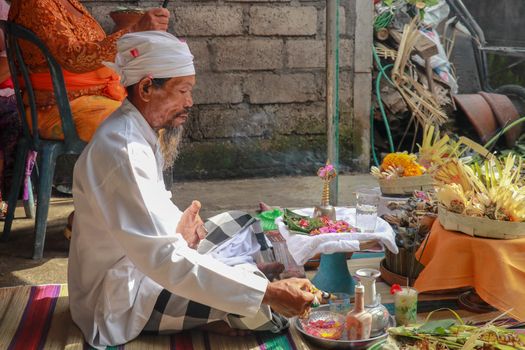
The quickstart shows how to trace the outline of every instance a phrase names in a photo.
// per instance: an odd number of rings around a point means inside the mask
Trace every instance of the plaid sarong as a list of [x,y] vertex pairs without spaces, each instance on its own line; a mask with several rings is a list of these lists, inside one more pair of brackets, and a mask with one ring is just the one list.
[[[167,334],[197,327],[221,320],[227,322],[232,328],[278,332],[289,327],[288,319],[272,312],[267,305],[262,305],[257,315],[249,318],[231,314],[210,307],[175,295],[164,289],[158,297],[151,316],[142,333],[151,334]],[[219,248],[231,243],[240,233],[249,230],[256,238],[257,242],[260,246],[261,256],[257,260],[271,259],[271,251],[268,246],[259,219],[255,218],[249,214],[241,211],[229,211],[210,218],[205,224],[208,234],[199,244],[197,251],[202,254],[210,254]],[[253,264],[236,265],[264,277],[263,273]]]

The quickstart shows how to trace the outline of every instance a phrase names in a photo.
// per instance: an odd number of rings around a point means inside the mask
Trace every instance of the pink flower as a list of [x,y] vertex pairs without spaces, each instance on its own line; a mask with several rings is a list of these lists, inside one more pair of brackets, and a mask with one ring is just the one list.
[[335,172],[335,167],[331,164],[327,164],[326,166],[322,167],[318,170],[318,176],[324,179],[330,175]]
[[299,226],[300,226],[304,228],[304,227],[308,227],[309,225],[309,224],[308,220],[304,219],[302,219],[298,222]]

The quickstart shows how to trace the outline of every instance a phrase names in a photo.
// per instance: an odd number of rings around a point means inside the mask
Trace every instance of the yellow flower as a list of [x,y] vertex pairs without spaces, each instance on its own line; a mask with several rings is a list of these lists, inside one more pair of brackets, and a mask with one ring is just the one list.
[[409,154],[405,152],[389,153],[383,160],[381,166],[381,170],[384,171],[391,168],[396,169],[400,168],[404,170],[402,176],[417,176],[421,175],[425,172],[425,168],[416,162],[417,157],[413,154]]

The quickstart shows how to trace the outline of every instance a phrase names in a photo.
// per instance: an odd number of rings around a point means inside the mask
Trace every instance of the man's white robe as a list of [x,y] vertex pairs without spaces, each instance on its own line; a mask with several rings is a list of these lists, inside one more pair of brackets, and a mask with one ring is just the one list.
[[158,296],[163,288],[175,294],[229,313],[250,317],[257,314],[267,286],[267,280],[239,267],[230,267],[209,256],[200,254],[188,247],[186,241],[175,229],[183,213],[171,202],[171,193],[165,189],[162,173],[162,159],[156,134],[140,113],[129,101],[125,100],[122,106],[102,124],[78,160],[75,167],[73,193],[75,216],[69,258],[68,284],[72,318],[81,329],[88,343],[96,347],[126,343],[136,337],[143,329],[150,316]]

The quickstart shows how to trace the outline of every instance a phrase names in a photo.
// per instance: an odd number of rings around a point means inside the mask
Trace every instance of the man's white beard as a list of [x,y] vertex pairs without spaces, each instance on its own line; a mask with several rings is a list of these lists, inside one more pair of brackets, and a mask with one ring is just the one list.
[[159,130],[159,140],[161,152],[164,158],[164,162],[163,171],[172,167],[178,155],[178,147],[180,142],[182,138],[183,130],[183,125],[176,127],[164,128]]

